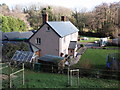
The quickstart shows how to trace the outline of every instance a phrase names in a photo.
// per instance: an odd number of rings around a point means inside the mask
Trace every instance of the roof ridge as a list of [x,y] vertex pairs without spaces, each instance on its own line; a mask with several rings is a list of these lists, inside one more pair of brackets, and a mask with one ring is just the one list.
[[69,21],[46,21],[49,22],[71,22]]

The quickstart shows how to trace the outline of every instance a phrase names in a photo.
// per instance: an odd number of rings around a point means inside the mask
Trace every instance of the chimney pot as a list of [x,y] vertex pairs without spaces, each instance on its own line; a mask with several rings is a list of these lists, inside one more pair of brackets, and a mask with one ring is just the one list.
[[61,16],[61,21],[66,21],[66,16]]

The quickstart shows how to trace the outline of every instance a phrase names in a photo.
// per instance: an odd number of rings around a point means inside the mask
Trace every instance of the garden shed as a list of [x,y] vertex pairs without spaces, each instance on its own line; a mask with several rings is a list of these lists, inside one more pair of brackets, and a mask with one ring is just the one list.
[[58,70],[58,66],[60,68],[65,65],[65,59],[62,57],[51,55],[45,55],[43,56],[38,59],[38,63],[41,63],[41,69],[45,71],[51,71],[52,70],[53,72],[53,68],[55,70]]
[[41,57],[40,57],[38,61],[39,63],[48,64],[57,64],[61,61],[65,59],[62,57],[51,55],[46,55]]

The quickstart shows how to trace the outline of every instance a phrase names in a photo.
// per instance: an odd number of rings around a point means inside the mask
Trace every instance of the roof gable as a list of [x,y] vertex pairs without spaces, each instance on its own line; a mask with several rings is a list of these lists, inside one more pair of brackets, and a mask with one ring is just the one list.
[[70,21],[47,21],[47,22],[41,25],[40,27],[29,39],[29,40],[42,28],[46,23],[58,36],[63,37],[68,35],[79,31]]
[[70,21],[58,21],[60,22],[56,21],[47,21],[49,22],[45,22],[50,26],[51,26],[54,31],[60,36],[63,37],[68,35],[79,31]]

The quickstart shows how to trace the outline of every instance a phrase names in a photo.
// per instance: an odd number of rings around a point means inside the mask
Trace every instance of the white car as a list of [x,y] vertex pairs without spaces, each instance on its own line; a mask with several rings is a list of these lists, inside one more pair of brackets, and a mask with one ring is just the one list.
[[82,38],[85,40],[89,40],[90,39],[86,37]]

